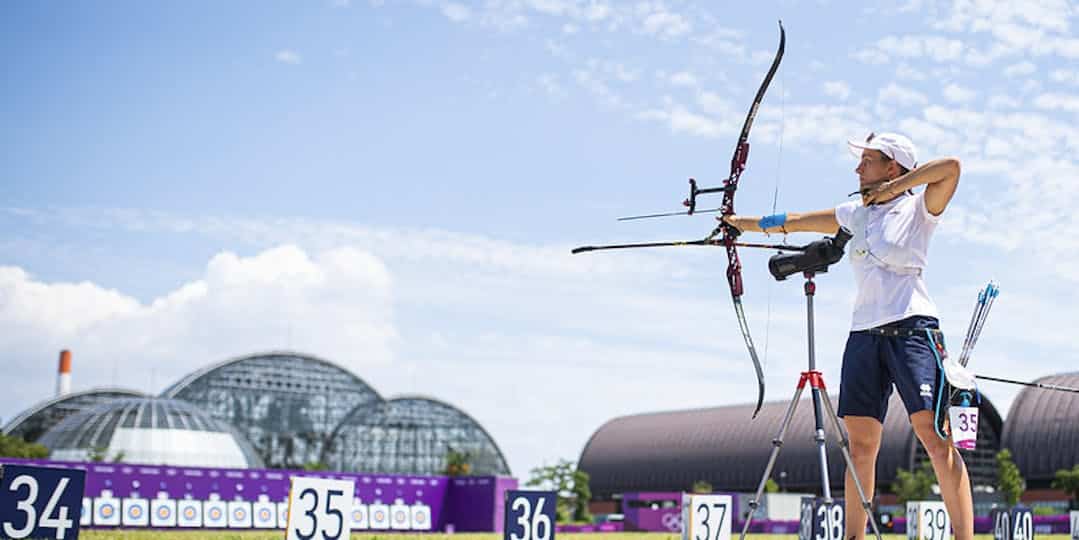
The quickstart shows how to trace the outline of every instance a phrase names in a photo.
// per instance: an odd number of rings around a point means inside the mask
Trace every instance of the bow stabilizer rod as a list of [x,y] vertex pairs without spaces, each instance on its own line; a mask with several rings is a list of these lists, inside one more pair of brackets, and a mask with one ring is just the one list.
[[979,379],[997,382],[1031,387],[1048,390],[1061,391],[1073,393],[1079,393],[1079,388],[1069,387],[1044,383],[1020,381],[1009,379],[988,376],[980,375],[975,375],[976,378]]
[[[721,241],[714,239],[701,239],[703,240],[685,241],[651,242],[577,247],[571,250],[572,254],[594,251],[605,250],[661,247],[702,246],[725,246]],[[772,249],[780,251],[805,252],[806,247],[783,244],[772,244],[741,242],[734,242],[735,246],[749,248]]]

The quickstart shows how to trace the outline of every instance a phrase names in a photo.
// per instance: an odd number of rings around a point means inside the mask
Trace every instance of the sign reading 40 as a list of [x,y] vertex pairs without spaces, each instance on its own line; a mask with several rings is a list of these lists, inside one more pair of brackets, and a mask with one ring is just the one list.
[[57,540],[77,540],[85,480],[85,471],[76,469],[66,469],[10,465],[0,465],[0,538],[20,539],[27,538],[53,538]]

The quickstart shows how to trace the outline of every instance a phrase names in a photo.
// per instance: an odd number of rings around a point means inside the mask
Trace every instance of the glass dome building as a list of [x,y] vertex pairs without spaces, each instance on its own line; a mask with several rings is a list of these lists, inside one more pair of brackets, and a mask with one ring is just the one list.
[[441,474],[446,466],[446,459],[450,450],[468,454],[472,475],[510,475],[510,470],[500,449],[484,428],[470,416],[449,404],[432,398],[419,396],[404,396],[382,402],[356,406],[334,431],[320,459],[333,470],[350,471],[376,471],[386,473],[415,474]]
[[34,442],[45,432],[68,416],[82,411],[97,405],[119,399],[137,397],[145,397],[145,394],[135,391],[118,388],[99,388],[85,391],[61,395],[45,401],[34,406],[12,419],[1,431],[5,435],[19,437],[28,442]]
[[88,461],[93,454],[103,455],[109,460],[143,464],[245,468],[262,467],[263,463],[249,443],[228,424],[217,420],[204,413],[191,404],[176,400],[146,397],[112,400],[68,416],[44,433],[37,442],[51,449],[51,459],[63,461]]
[[191,402],[214,418],[231,424],[250,441],[265,464],[273,468],[299,468],[319,460],[327,437],[350,410],[365,404],[378,403],[383,400],[376,391],[354,374],[330,362],[313,356],[291,352],[273,352],[234,358],[192,373],[165,390],[162,396]]

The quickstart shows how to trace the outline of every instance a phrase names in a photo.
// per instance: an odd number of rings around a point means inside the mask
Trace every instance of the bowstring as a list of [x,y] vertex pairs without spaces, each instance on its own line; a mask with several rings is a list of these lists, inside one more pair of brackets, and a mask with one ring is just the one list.
[[[775,185],[772,204],[771,215],[775,215],[777,211],[778,196],[781,177],[783,143],[785,123],[785,73],[779,73],[780,107],[780,121]],[[772,300],[774,280],[769,280],[769,285],[767,291],[767,300],[766,323],[763,364],[766,369],[768,365]],[[787,234],[784,232],[783,243],[785,244],[787,240]]]

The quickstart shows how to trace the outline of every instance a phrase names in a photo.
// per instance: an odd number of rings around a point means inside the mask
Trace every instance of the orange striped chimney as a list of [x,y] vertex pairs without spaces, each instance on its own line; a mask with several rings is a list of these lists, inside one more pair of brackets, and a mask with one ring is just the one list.
[[57,396],[62,396],[71,392],[71,352],[68,350],[62,350],[60,353],[57,377],[57,387],[56,392]]

